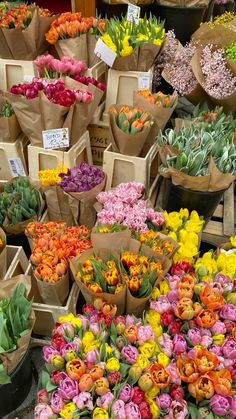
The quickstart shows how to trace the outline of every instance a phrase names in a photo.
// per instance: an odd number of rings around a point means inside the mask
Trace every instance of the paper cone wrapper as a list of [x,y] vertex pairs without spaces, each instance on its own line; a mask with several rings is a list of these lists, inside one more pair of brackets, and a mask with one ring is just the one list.
[[[53,103],[47,98],[43,92],[40,92],[39,96],[40,98],[40,106],[43,123],[43,126],[44,130],[48,130],[60,128],[63,128],[66,118],[70,108],[58,105]],[[41,141],[41,145],[43,146],[43,141]]]
[[55,47],[60,59],[64,56],[68,56],[73,58],[74,59],[84,61],[88,67],[88,61],[87,40],[87,35],[83,34],[79,36],[78,37],[60,40],[55,44]]
[[131,238],[131,230],[127,229],[125,229],[122,231],[110,233],[98,233],[94,232],[95,228],[93,228],[91,233],[91,237],[92,247],[97,249],[104,248],[108,248],[112,250],[113,251],[120,251],[121,248],[126,248],[128,245]]
[[[212,96],[206,92],[206,93],[212,102],[216,105],[222,106],[226,112],[230,112],[234,113],[236,110],[236,88],[233,93],[230,95],[221,99],[217,99]],[[197,49],[191,61],[191,64],[193,72],[198,82],[204,90],[204,75],[203,75],[200,63],[202,52],[202,48],[198,48],[200,49]],[[229,65],[230,67],[230,62]]]
[[153,65],[156,58],[160,51],[161,47],[161,45],[155,45],[151,43],[145,43],[141,45],[140,45],[139,49],[138,62],[138,71],[148,72],[150,69]]
[[126,57],[118,57],[116,58],[112,67],[112,69],[120,71],[137,71],[138,65],[138,59],[139,51],[139,47],[136,47],[131,55],[130,55]]
[[163,263],[167,260],[171,260],[176,252],[178,250],[179,246],[177,242],[171,238],[163,234],[158,232],[158,235],[162,241],[166,240],[172,244],[173,246],[173,251],[167,255],[161,255],[155,251],[153,250],[148,246],[144,244],[141,245],[141,253],[145,254],[145,256],[152,257],[159,260]]
[[235,27],[233,31],[229,28],[221,25],[215,25],[213,29],[211,29],[207,23],[203,23],[194,33],[191,38],[191,41],[199,46],[204,46],[208,44],[215,44],[219,46],[219,47],[224,46],[233,42],[236,41],[236,36]]
[[87,36],[88,57],[88,67],[90,68],[97,64],[100,60],[94,53],[95,47],[98,39],[96,35],[93,35],[88,33]]
[[96,211],[94,207],[96,200],[96,196],[104,189],[106,181],[106,177],[105,175],[103,181],[98,185],[87,192],[69,193],[64,192],[64,194],[68,200],[69,204],[69,209],[73,219],[74,225],[84,225],[88,227],[88,228],[92,228],[95,224],[96,220]]
[[159,130],[163,131],[174,110],[177,105],[178,100],[178,96],[176,92],[175,91],[171,97],[171,100],[173,100],[173,106],[168,108],[165,108],[161,106],[158,106],[148,101],[146,98],[134,91],[133,105],[139,107],[143,109],[151,115],[153,116],[155,124],[156,131],[156,135]]
[[67,272],[64,276],[60,278],[58,282],[54,283],[47,283],[36,278],[37,284],[38,289],[43,302],[45,304],[53,305],[58,306],[62,306],[66,300],[68,296],[69,292],[69,273]]
[[96,249],[92,248],[82,253],[82,255],[71,259],[70,262],[70,268],[74,279],[77,283],[84,297],[87,304],[93,304],[94,300],[98,298],[101,298],[107,302],[111,304],[115,304],[117,307],[117,314],[120,315],[125,312],[126,296],[126,286],[125,284],[121,292],[117,294],[103,293],[94,293],[87,288],[81,281],[77,279],[76,275],[78,271],[78,265],[83,262],[87,259],[91,258],[95,254],[105,261],[114,253],[109,249]]
[[49,220],[54,221],[64,221],[68,226],[72,226],[74,225],[74,221],[73,217],[69,208],[69,202],[60,186],[56,186],[44,187],[43,189],[47,206]]
[[[138,156],[140,155],[146,141],[150,134],[152,128],[146,128],[142,131],[135,134],[129,134],[122,131],[117,125],[116,120],[116,115],[109,111],[110,129],[111,141],[113,149],[118,152],[125,155],[134,156]],[[114,105],[114,106],[118,112],[123,105]]]
[[49,46],[49,45],[46,40],[45,35],[49,30],[50,28],[51,23],[59,16],[55,15],[54,16],[50,16],[46,17],[39,16],[39,20],[38,37],[36,41],[37,49],[37,55],[40,55],[44,53],[48,50]]
[[[7,373],[9,374],[14,371],[14,370],[18,365],[25,354],[28,348],[30,342],[31,334],[35,321],[35,317],[33,309],[29,318],[29,330],[22,337],[18,339],[17,344],[17,348],[15,351],[7,353],[7,352],[0,354],[0,358],[3,363]],[[19,275],[15,277],[1,282],[0,295],[0,299],[6,298],[10,297],[14,289],[18,283],[23,283],[26,288],[26,296],[28,297],[30,291],[31,285],[31,280],[30,276],[23,275]]]
[[8,143],[10,143],[15,142],[15,141],[18,137],[20,135],[21,131],[16,115],[13,115],[9,117],[0,117],[0,137],[1,141]]
[[187,189],[194,190],[192,191],[208,192],[225,191],[231,184],[236,178],[236,175],[226,174],[219,171],[214,162],[213,159],[210,159],[209,168],[209,174],[205,176],[190,176],[178,170],[173,168],[169,168],[165,173],[162,173],[160,168],[161,175],[164,177],[171,178],[171,180],[174,185],[178,185],[182,186]]
[[3,279],[7,271],[7,253],[6,244],[7,242],[5,233],[1,227],[0,229],[0,237],[5,245],[4,246],[4,247],[0,253],[0,280]]

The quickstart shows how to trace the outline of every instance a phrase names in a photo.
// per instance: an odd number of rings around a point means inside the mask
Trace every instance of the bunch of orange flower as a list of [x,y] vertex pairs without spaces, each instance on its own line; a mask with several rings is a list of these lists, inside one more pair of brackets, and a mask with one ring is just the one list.
[[60,15],[57,19],[53,21],[49,30],[46,34],[46,39],[50,44],[54,44],[61,39],[74,38],[89,32],[93,34],[97,34],[99,32],[104,30],[105,24],[104,20],[99,18],[91,17],[82,17],[80,12],[75,13],[67,12]]
[[170,95],[166,95],[161,92],[156,93],[152,94],[150,90],[141,89],[143,90],[137,90],[138,95],[140,95],[146,99],[151,103],[159,107],[167,108],[171,108],[173,106],[174,102],[175,99]]
[[65,223],[59,222],[49,222],[43,223],[33,222],[28,225],[26,232],[26,236],[33,238],[33,248],[30,260],[34,268],[34,273],[37,279],[47,282],[53,283],[58,282],[63,275],[68,271],[68,260],[80,254],[91,247],[91,243],[89,238],[90,232],[85,226],[66,227]]
[[142,109],[137,107],[122,106],[119,110],[119,112],[113,105],[110,109],[110,113],[114,114],[116,118],[116,124],[123,132],[134,135],[139,132],[143,131],[146,129],[151,127],[154,123],[152,120],[150,115]]
[[163,240],[160,236],[157,231],[152,230],[148,230],[148,231],[141,233],[137,234],[137,239],[143,244],[148,246],[149,247],[154,251],[161,256],[166,256],[170,255],[173,251],[174,249],[174,245],[171,241],[167,239]]
[[104,261],[100,258],[98,256],[94,256],[89,259],[85,260],[82,264],[79,264],[77,273],[76,278],[81,281],[86,285],[89,290],[95,293],[104,293],[117,294],[123,289],[123,285],[121,281],[121,276],[116,262],[114,258],[110,257],[108,260]]
[[[22,4],[22,5],[8,9],[7,6],[4,10],[3,7],[0,12],[0,26],[4,28],[13,29],[18,29],[23,30],[27,28],[31,22],[33,15],[33,10],[30,6]],[[39,13],[39,17],[40,16],[44,17],[51,16],[51,12],[47,9],[40,8],[38,9]]]
[[157,279],[162,273],[162,266],[160,262],[146,256],[140,254],[138,255],[133,253],[129,251],[126,251],[121,254],[120,262],[121,260],[121,269],[128,288],[133,296],[139,298],[146,297],[151,293]]

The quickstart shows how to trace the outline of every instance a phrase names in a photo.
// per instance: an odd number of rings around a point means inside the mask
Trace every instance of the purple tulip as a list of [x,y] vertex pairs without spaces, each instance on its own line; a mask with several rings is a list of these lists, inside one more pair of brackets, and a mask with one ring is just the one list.
[[221,318],[225,319],[226,320],[230,320],[235,321],[236,317],[236,306],[235,306],[232,304],[225,304],[221,309],[219,314]]
[[125,407],[126,419],[141,419],[141,414],[139,410],[138,405],[132,402],[130,402],[125,405]]
[[59,413],[62,408],[63,408],[64,404],[64,403],[63,399],[59,396],[58,391],[56,391],[52,394],[51,398],[50,403],[52,409],[54,413]]
[[122,387],[122,388],[119,395],[119,400],[121,400],[125,402],[126,404],[129,400],[130,401],[132,393],[132,387],[128,384],[124,384]]
[[230,359],[235,360],[236,358],[236,341],[230,336],[224,341],[221,347],[222,352],[224,356]]
[[172,400],[169,394],[165,393],[163,393],[158,397],[156,398],[156,402],[158,406],[161,410],[169,410],[171,405]]
[[135,363],[138,356],[138,352],[137,348],[131,345],[127,345],[122,348],[121,353],[123,357],[125,362],[129,364],[133,364]]
[[78,385],[77,381],[72,380],[67,374],[64,374],[64,375],[63,379],[61,379],[59,388],[58,389],[58,393],[61,398],[65,400],[69,400],[78,395]]
[[174,353],[177,354],[185,353],[187,349],[187,344],[185,339],[183,335],[179,334],[177,334],[174,336],[173,343],[174,347],[173,348]]

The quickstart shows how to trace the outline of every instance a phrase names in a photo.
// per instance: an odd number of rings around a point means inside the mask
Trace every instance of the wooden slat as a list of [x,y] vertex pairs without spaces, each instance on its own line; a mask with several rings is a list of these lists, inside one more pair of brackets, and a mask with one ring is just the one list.
[[219,204],[216,209],[213,215],[213,217],[214,217],[218,218],[223,219],[223,205],[221,204]]
[[78,12],[76,11],[80,11],[81,12],[83,16],[95,16],[96,10],[96,1],[94,0],[72,0],[72,10]]
[[206,233],[214,235],[223,236],[223,226],[221,222],[215,221],[209,221],[209,222],[204,230],[204,233]]
[[233,235],[234,233],[234,184],[233,182],[229,189],[225,192],[224,197],[224,205],[223,224],[223,231],[224,235],[229,236]]

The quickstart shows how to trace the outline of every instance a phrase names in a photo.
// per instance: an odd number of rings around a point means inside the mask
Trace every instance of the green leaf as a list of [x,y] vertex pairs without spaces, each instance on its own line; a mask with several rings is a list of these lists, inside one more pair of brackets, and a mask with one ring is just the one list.
[[189,403],[188,406],[188,408],[190,416],[191,419],[197,419],[198,417],[198,410],[195,404],[194,406],[192,403]]
[[41,374],[41,378],[42,388],[45,388],[46,389],[47,384],[50,380],[50,376],[49,373],[43,370]]
[[11,379],[6,372],[4,368],[3,364],[0,364],[0,385],[8,384],[11,383]]
[[111,331],[111,335],[115,340],[117,337],[117,330],[115,325],[113,321],[112,321],[110,329]]
[[128,370],[130,369],[130,365],[124,363],[120,363],[120,367],[119,371],[121,374],[123,378],[127,375]]
[[57,386],[52,384],[51,381],[48,381],[46,385],[46,389],[49,393],[50,392],[54,390],[57,389]]
[[106,360],[107,355],[106,350],[106,345],[104,341],[103,342],[100,348],[100,355],[101,361],[105,362]]

